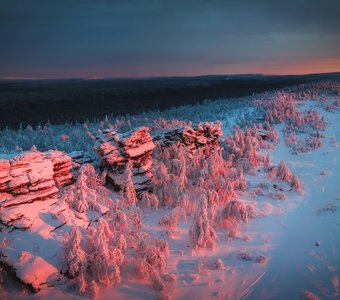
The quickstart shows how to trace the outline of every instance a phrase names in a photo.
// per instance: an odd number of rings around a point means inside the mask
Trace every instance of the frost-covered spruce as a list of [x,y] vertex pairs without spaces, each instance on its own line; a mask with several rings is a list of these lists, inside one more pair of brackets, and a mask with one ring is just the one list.
[[140,278],[145,279],[158,277],[164,272],[166,264],[165,257],[169,255],[169,247],[167,241],[163,240],[152,240],[148,239],[140,242],[137,248],[135,258],[136,256],[135,269],[137,274]]
[[128,217],[126,213],[120,209],[116,208],[113,212],[110,212],[111,218],[109,218],[110,225],[112,225],[115,230],[119,232],[123,232],[125,231],[129,224],[128,219]]
[[208,216],[211,221],[211,222],[213,225],[217,217],[218,213],[219,196],[217,192],[213,190],[207,190],[207,197],[208,203],[207,201],[208,207]]
[[107,206],[112,202],[109,196],[110,192],[107,188],[105,188],[94,168],[91,164],[84,164],[79,170],[77,179],[74,185],[71,186],[67,189],[63,190],[61,194],[61,199],[69,202],[72,207],[76,212],[80,213],[84,213],[89,210],[93,210],[97,211],[102,214],[106,213],[108,210]]
[[91,256],[91,269],[94,275],[96,280],[102,284],[109,287],[116,283],[119,283],[121,279],[120,268],[124,260],[124,256],[121,251],[121,250],[114,246],[110,243],[110,239],[113,235],[110,229],[108,224],[103,217],[98,220],[98,228],[95,235],[94,250],[93,254]]
[[293,175],[291,184],[295,191],[300,191],[302,187],[300,182],[297,176],[295,175]]
[[132,178],[132,167],[130,163],[128,162],[125,169],[124,174],[125,181],[125,185],[123,189],[124,190],[124,194],[125,204],[128,205],[136,205],[137,201],[138,201]]
[[78,227],[73,227],[68,234],[66,239],[64,243],[64,248],[65,258],[67,266],[67,271],[71,278],[76,277],[85,272],[88,262],[88,256],[81,246],[82,235]]
[[217,240],[217,235],[208,217],[208,207],[207,198],[203,195],[199,203],[197,211],[193,218],[192,224],[189,231],[191,242],[193,248],[214,248]]
[[222,226],[224,226],[229,223],[235,221],[242,221],[243,223],[247,223],[248,221],[248,211],[246,206],[241,202],[237,200],[233,200],[229,202],[221,212],[221,220]]
[[276,178],[280,180],[286,181],[290,183],[292,180],[292,174],[288,167],[286,165],[284,161],[280,161],[276,169]]
[[148,192],[147,191],[143,191],[139,196],[139,199],[143,207],[148,208],[157,208],[159,205],[159,201],[156,195]]
[[269,172],[271,167],[270,155],[268,152],[265,157],[264,164],[264,166],[263,167],[265,172]]
[[176,207],[172,209],[171,212],[165,215],[160,219],[159,223],[160,225],[170,229],[175,228],[176,228],[181,218],[184,221],[182,222],[186,222],[186,211],[181,207]]
[[219,258],[215,260],[214,265],[214,269],[219,270],[223,270],[225,267],[223,261]]

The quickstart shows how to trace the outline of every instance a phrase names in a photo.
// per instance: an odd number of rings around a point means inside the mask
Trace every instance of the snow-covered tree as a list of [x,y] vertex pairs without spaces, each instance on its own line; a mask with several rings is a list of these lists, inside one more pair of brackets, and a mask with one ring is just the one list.
[[192,224],[189,231],[189,234],[193,248],[213,248],[217,240],[217,235],[212,225],[208,216],[208,202],[206,196],[203,194],[199,203],[197,211],[193,218]]
[[300,182],[297,176],[298,175],[293,175],[291,184],[295,191],[300,191],[302,187]]
[[135,256],[136,258],[135,268],[138,276],[144,279],[159,277],[161,273],[163,273],[166,265],[165,258],[169,253],[169,247],[167,241],[159,240],[144,240],[139,243]]
[[181,207],[176,207],[172,209],[171,212],[165,215],[160,219],[159,224],[169,229],[171,229],[176,228],[181,218],[184,221],[182,222],[186,222],[186,211]]
[[123,189],[125,202],[128,206],[130,205],[135,206],[138,200],[136,194],[136,193],[132,179],[132,165],[129,163],[127,163],[123,176],[124,176],[125,185]]
[[157,208],[159,205],[159,201],[156,195],[152,193],[146,192],[148,191],[144,191],[139,195],[139,199],[143,207],[150,208]]
[[112,245],[117,248],[123,253],[127,248],[127,242],[126,238],[124,234],[120,232],[113,232],[112,239]]
[[218,212],[219,196],[217,192],[213,190],[208,190],[206,191],[207,195],[207,201],[208,213],[208,217],[211,221],[212,225],[213,223],[214,225]]
[[64,256],[66,261],[68,274],[72,277],[76,277],[81,274],[83,275],[87,268],[88,264],[88,256],[81,246],[82,236],[79,227],[73,227],[68,234],[66,239],[64,243],[65,254]]
[[120,272],[120,268],[124,261],[124,256],[121,250],[111,244],[110,240],[113,235],[107,223],[103,217],[98,220],[98,228],[95,236],[94,251],[91,257],[91,269],[96,279],[101,283],[107,286],[111,286],[116,283],[120,282],[121,278]]
[[89,209],[97,211],[102,214],[107,213],[107,207],[111,202],[111,198],[109,197],[110,191],[102,185],[100,178],[91,164],[85,164],[79,169],[77,178],[75,184],[68,189],[62,191],[62,195],[61,199],[66,201],[70,203],[72,207],[76,212],[81,213],[86,213]]
[[220,259],[216,259],[214,263],[214,268],[217,270],[223,270],[225,267],[223,261],[219,258]]
[[270,154],[268,152],[265,157],[264,164],[264,166],[263,167],[265,172],[268,172],[271,168]]
[[229,227],[235,223],[236,222],[242,221],[243,223],[247,223],[248,221],[248,211],[246,206],[241,202],[237,200],[233,200],[226,204],[226,205],[221,212],[220,217],[221,223],[223,227]]
[[95,280],[91,280],[91,282],[89,284],[88,289],[92,299],[94,300],[98,299],[99,289],[99,288],[96,281]]
[[277,179],[289,182],[293,181],[292,180],[292,174],[288,167],[286,165],[284,161],[280,161],[276,169],[276,175]]

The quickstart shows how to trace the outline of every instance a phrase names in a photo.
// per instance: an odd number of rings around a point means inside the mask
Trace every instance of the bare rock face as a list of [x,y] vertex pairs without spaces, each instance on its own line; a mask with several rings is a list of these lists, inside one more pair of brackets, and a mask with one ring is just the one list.
[[154,141],[159,142],[162,147],[168,147],[174,144],[182,144],[189,148],[193,153],[199,148],[203,146],[208,146],[211,152],[220,148],[219,144],[218,139],[222,134],[221,122],[214,123],[210,122],[206,122],[193,126],[192,128],[188,126],[184,127],[178,127],[165,132],[158,135],[154,137]]
[[137,193],[146,189],[151,179],[151,174],[150,169],[152,165],[152,151],[155,146],[149,133],[149,129],[145,127],[141,127],[123,134],[119,134],[113,131],[107,130],[103,131],[103,134],[98,137],[97,140],[98,141],[96,151],[100,159],[102,160],[107,172],[106,177],[112,181],[115,185],[120,186],[125,184],[121,181],[125,179],[120,175],[123,175],[128,164],[129,163],[132,167],[132,179]]
[[34,150],[27,152],[8,160],[4,159],[0,160],[0,217],[3,222],[4,211],[9,207],[32,202],[39,200],[43,200],[55,196],[61,187],[70,184],[73,180],[73,176],[71,172],[72,164],[71,158],[62,152],[58,151],[39,152]]

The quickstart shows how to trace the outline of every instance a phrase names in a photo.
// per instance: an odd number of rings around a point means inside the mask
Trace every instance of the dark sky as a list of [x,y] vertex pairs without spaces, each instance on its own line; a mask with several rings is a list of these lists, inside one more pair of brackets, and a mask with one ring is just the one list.
[[82,0],[0,0],[0,78],[64,78],[77,77],[86,78],[216,74],[249,73],[284,74],[340,71],[340,0],[225,0],[168,0],[122,0],[112,1],[98,0],[94,1]]

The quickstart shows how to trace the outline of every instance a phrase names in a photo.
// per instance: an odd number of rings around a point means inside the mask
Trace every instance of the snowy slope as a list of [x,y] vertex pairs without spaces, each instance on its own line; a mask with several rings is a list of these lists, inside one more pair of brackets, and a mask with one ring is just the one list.
[[[81,299],[92,297],[102,299],[289,299],[335,299],[339,297],[340,263],[339,206],[340,196],[338,167],[340,155],[340,112],[338,104],[340,86],[321,84],[290,91],[264,94],[257,97],[264,103],[257,103],[237,108],[238,113],[245,115],[244,119],[222,115],[226,108],[219,109],[216,119],[221,120],[225,135],[230,134],[230,128],[236,121],[251,128],[248,132],[244,127],[227,138],[221,137],[215,152],[204,153],[206,145],[188,152],[180,144],[164,149],[156,148],[153,153],[153,174],[152,189],[137,200],[129,172],[125,172],[127,186],[118,192],[110,185],[103,186],[103,180],[89,164],[76,172],[77,180],[75,184],[63,189],[55,200],[31,203],[20,209],[33,212],[35,221],[28,231],[10,230],[3,225],[0,235],[2,242],[0,251],[8,258],[7,264],[16,270],[16,276],[40,291],[33,294],[5,272],[2,294],[9,299]],[[157,134],[174,126],[191,124],[165,120],[150,131]],[[71,237],[66,234],[73,228],[78,228],[80,232],[71,231]],[[72,142],[69,150],[77,150]],[[222,102],[216,102],[217,108],[222,107]],[[300,187],[292,174],[301,181]],[[272,100],[274,109],[267,105]]]

